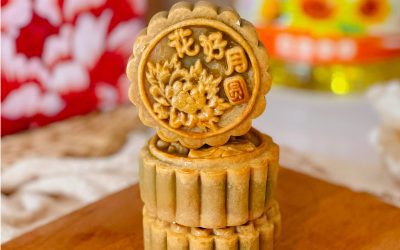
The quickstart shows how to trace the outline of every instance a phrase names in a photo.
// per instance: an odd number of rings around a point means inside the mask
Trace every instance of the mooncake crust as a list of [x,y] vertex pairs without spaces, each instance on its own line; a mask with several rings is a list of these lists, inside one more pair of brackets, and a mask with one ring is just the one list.
[[[267,71],[268,67],[268,57],[265,48],[259,40],[255,29],[252,24],[242,18],[232,9],[215,5],[202,1],[195,4],[180,2],[174,5],[169,12],[164,11],[158,13],[152,17],[147,28],[140,33],[133,46],[133,52],[127,66],[127,76],[131,83],[129,93],[130,100],[138,107],[140,120],[146,125],[155,128],[160,138],[168,142],[178,142],[189,148],[198,148],[204,145],[217,146],[225,144],[231,136],[238,136],[246,134],[251,128],[252,120],[260,115],[266,107],[265,94],[269,91],[271,84],[271,79]],[[200,79],[208,79],[206,86],[216,85],[206,93],[207,102],[199,104],[199,95],[194,94],[203,91],[203,87],[195,87],[199,84],[174,84],[170,81],[167,87],[159,82],[166,77],[165,71],[174,75],[185,75],[186,83],[189,77],[199,75]],[[174,46],[177,48],[177,55],[171,56],[164,51]],[[216,71],[222,74],[224,70],[220,65],[226,65],[225,78],[219,78],[215,75]],[[215,51],[209,48],[221,49],[221,53],[208,52],[207,56],[202,56],[207,51]],[[219,69],[214,62],[224,60],[224,58],[233,58],[220,63]],[[186,65],[188,60],[196,59],[201,58],[191,65]],[[242,58],[242,64],[237,66],[238,59]],[[172,39],[183,39],[177,41],[173,40],[163,41],[167,38]],[[167,49],[160,49],[156,46],[163,46]]]
[[[267,214],[262,214],[261,216],[242,225],[222,228],[220,229],[209,229],[194,227],[188,227],[180,225],[176,223],[169,223],[161,220],[148,214],[146,206],[143,211],[144,245],[145,250],[168,249],[168,250],[185,249],[224,250],[242,250],[246,249],[259,250],[273,250],[274,245],[277,235],[277,227],[280,227],[280,222],[272,222]],[[280,218],[280,215],[273,214],[273,218]],[[279,209],[274,211],[279,213]]]
[[270,137],[253,129],[249,132],[259,138],[259,144],[252,152],[246,152],[236,155],[217,158],[194,158],[166,153],[156,147],[158,137],[154,136],[141,151],[140,178],[141,197],[147,208],[148,214],[170,223],[175,222],[184,226],[210,228],[222,228],[228,226],[238,226],[261,216],[273,200],[275,184],[279,166],[278,161],[279,148]]

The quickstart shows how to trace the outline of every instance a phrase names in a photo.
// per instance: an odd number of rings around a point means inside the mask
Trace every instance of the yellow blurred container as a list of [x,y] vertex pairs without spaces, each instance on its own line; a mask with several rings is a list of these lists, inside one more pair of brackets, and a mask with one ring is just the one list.
[[235,5],[239,10],[243,10],[245,17],[256,23],[261,39],[268,49],[271,59],[271,72],[275,83],[292,87],[326,91],[340,95],[361,92],[373,84],[400,77],[400,13],[396,13],[396,9],[400,10],[400,1],[395,0],[276,0],[252,1],[238,0]]

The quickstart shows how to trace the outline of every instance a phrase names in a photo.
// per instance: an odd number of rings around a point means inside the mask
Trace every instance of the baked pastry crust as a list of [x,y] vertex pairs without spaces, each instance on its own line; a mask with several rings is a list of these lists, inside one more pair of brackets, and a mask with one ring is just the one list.
[[148,26],[137,38],[133,47],[133,52],[127,67],[127,75],[131,83],[129,93],[130,100],[138,107],[140,118],[145,125],[155,128],[160,138],[168,142],[179,142],[184,146],[190,148],[198,148],[205,144],[212,146],[224,145],[231,136],[245,135],[251,129],[251,121],[265,110],[265,96],[271,85],[270,77],[267,72],[268,64],[266,50],[258,39],[255,29],[248,21],[241,19],[233,9],[221,8],[206,2],[200,2],[193,4],[181,2],[174,5],[169,12],[160,12],[151,19]]
[[[141,196],[150,215],[170,223],[175,222],[182,225],[191,227],[218,228],[241,225],[262,215],[273,199],[278,167],[279,149],[270,137],[252,129],[246,137],[255,143],[254,150],[248,151],[248,145],[243,152],[237,152],[238,146],[229,156],[229,151],[223,150],[218,152],[218,147],[210,147],[217,151],[203,159],[201,153],[198,158],[189,158],[189,152],[185,151],[186,157],[179,149],[174,153],[165,152],[166,147],[158,148],[158,137],[154,136],[142,150],[141,154],[140,175]],[[223,147],[239,144],[235,141],[226,143]]]
[[[161,220],[148,214],[145,207],[143,213],[144,245],[145,250],[158,249],[194,249],[217,250],[238,250],[236,249],[272,250],[277,236],[277,227],[280,227],[280,222],[271,222],[267,214],[263,214],[257,218],[239,226],[229,227],[218,229],[208,229],[182,226],[176,223],[169,223]],[[280,218],[279,210],[277,210],[278,214],[272,216],[275,218]]]

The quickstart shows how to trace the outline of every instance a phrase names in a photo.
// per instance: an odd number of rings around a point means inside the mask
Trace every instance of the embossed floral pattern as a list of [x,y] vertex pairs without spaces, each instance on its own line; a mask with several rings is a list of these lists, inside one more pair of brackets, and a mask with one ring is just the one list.
[[161,139],[167,142],[178,142],[189,149],[200,148],[204,145],[213,146],[223,145],[232,137],[246,134],[251,127],[252,120],[260,115],[265,108],[265,94],[270,90],[271,80],[268,73],[268,56],[265,48],[258,39],[254,27],[248,22],[241,19],[235,11],[222,9],[216,6],[199,2],[194,4],[181,3],[176,5],[172,10],[153,17],[148,26],[135,41],[132,55],[127,66],[127,75],[130,82],[129,97],[133,104],[138,107],[140,120],[147,126],[154,128]]
[[197,127],[203,130],[216,130],[220,118],[232,105],[219,96],[219,86],[223,77],[211,75],[203,66],[199,58],[189,69],[182,66],[182,63],[178,60],[178,56],[176,53],[171,60],[154,64],[150,61],[147,65],[146,79],[151,85],[149,92],[155,101],[153,105],[154,111],[159,119],[167,120],[170,126],[174,128],[179,128],[183,126],[191,128]]
[[[157,118],[168,122],[169,126],[175,129],[185,127],[197,132],[217,131],[219,127],[218,123],[225,112],[235,105],[239,105],[248,101],[249,97],[246,80],[238,74],[248,71],[248,64],[246,55],[242,47],[234,43],[229,44],[221,32],[213,32],[205,33],[195,32],[189,28],[180,28],[172,31],[167,37],[168,47],[173,48],[174,52],[170,58],[164,58],[157,62],[147,62],[146,79],[150,85],[148,92],[152,98],[152,111],[156,114]],[[224,78],[234,73],[233,79],[240,77],[241,85],[237,85],[235,89],[231,89],[234,84]],[[215,65],[220,65],[217,75],[209,73]],[[220,90],[219,84],[225,79],[224,87]]]

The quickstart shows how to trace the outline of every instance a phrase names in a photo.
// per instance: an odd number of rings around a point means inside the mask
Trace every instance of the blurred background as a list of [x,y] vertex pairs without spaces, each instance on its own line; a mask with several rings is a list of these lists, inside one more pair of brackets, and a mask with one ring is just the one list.
[[[128,103],[127,92],[129,85],[125,75],[125,68],[134,39],[152,15],[159,11],[168,9],[177,1],[147,0],[89,0],[85,1],[63,0],[10,0],[1,2],[1,136],[2,238],[3,242],[129,185],[137,181],[137,155],[140,148],[153,132],[143,127],[138,119],[134,106]],[[400,0],[225,0],[212,3],[233,6],[242,17],[254,23],[260,38],[268,50],[273,87],[267,98],[266,112],[254,122],[254,126],[272,136],[281,146],[281,165],[302,172],[360,191],[369,192],[395,205],[400,204]]]

